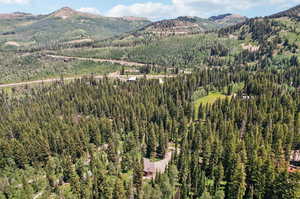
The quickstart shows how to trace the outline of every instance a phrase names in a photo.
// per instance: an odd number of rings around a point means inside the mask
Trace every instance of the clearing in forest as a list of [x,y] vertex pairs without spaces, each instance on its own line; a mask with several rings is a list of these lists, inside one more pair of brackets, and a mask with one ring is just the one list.
[[199,107],[202,103],[204,105],[208,104],[212,104],[218,100],[219,99],[224,99],[229,96],[227,96],[225,95],[220,92],[210,92],[207,96],[199,98],[199,99],[194,102],[195,118],[197,121],[198,117],[198,111]]

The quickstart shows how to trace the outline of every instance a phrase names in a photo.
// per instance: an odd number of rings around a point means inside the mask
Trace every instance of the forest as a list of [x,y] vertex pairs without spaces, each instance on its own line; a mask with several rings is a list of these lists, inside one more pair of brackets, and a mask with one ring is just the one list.
[[[241,69],[237,71],[223,69],[203,70],[191,75],[182,75],[172,79],[166,79],[162,85],[156,80],[140,80],[129,83],[111,79],[96,80],[92,77],[68,83],[58,82],[53,85],[30,89],[18,97],[10,96],[3,91],[1,95],[0,157],[1,179],[1,198],[30,198],[40,194],[42,198],[169,198],[179,195],[184,198],[295,198],[298,187],[299,173],[288,173],[291,151],[300,149],[300,99],[299,95],[300,77],[300,66],[281,71],[261,69],[255,73]],[[153,160],[162,158],[167,151],[169,144],[173,144],[177,152],[173,154],[172,159],[165,173],[161,174],[150,180],[143,180],[143,156]],[[219,100],[212,104],[201,104],[195,119],[192,96],[197,89],[202,88],[206,91],[218,91],[223,92],[225,87],[230,98]],[[231,93],[233,85],[241,82],[245,85],[235,93]]]
[[[28,49],[0,49],[0,83],[3,87],[0,92],[0,199],[74,199],[78,198],[95,199],[300,199],[300,161],[294,155],[300,152],[300,64],[299,60],[300,30],[298,18],[293,15],[298,12],[296,8],[265,18],[250,19],[242,23],[211,32],[185,35],[162,36],[145,33],[142,37],[126,36],[78,45],[62,45],[38,46]],[[4,83],[25,81],[55,77],[61,77],[56,82],[16,87],[5,87]],[[141,78],[111,78],[107,74],[118,72],[125,76],[130,69]],[[136,64],[130,65],[107,62],[96,62],[95,59],[117,60]],[[79,77],[71,81],[64,81],[66,77]],[[166,75],[155,79],[148,76]],[[103,74],[103,78],[95,77]]]

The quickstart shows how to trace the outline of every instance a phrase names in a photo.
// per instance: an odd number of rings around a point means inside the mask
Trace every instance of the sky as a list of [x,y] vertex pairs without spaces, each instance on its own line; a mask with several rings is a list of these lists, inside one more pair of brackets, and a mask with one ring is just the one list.
[[197,16],[206,18],[215,15],[230,13],[238,14],[249,17],[264,16],[278,12],[300,4],[300,0],[148,0],[71,0],[0,0],[0,13],[9,13],[18,11],[36,14],[47,14],[64,7],[70,7],[76,10],[113,17],[130,16],[145,17],[151,20],[157,20],[170,18],[174,18],[180,16]]

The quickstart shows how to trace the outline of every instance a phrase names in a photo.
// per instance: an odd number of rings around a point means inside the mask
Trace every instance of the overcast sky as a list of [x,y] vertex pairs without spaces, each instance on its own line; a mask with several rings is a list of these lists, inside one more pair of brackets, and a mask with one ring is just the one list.
[[106,16],[112,16],[116,17],[123,16],[133,16],[146,17],[152,20],[156,20],[166,18],[173,18],[179,16],[192,16],[207,17],[220,14],[229,13],[235,13],[250,17],[259,16],[266,16],[300,4],[300,0],[150,0],[152,1],[144,0],[0,0],[0,13],[8,13],[18,11],[27,12],[35,14],[44,14],[49,13],[62,7],[67,6],[77,10],[99,14]]

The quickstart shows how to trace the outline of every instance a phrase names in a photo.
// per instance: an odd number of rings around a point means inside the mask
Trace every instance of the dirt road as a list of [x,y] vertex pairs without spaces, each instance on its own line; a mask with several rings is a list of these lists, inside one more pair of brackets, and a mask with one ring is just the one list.
[[[145,175],[144,175],[143,179],[153,179],[155,178],[157,173],[164,173],[168,165],[172,158],[172,154],[175,153],[176,153],[176,149],[174,147],[170,146],[168,148],[168,153],[167,151],[163,159],[158,161],[152,162],[150,159],[146,158],[143,159],[144,163],[144,171]],[[177,154],[179,151],[180,150],[177,150]],[[171,146],[171,143],[170,144]]]
[[52,55],[48,55],[50,54],[46,55],[48,57],[57,59],[72,60],[72,59],[84,61],[102,62],[112,63],[115,64],[119,64],[125,66],[137,66],[139,67],[146,66],[146,64],[135,62],[131,62],[120,60],[103,59],[93,58],[86,58],[76,57],[68,56]]

